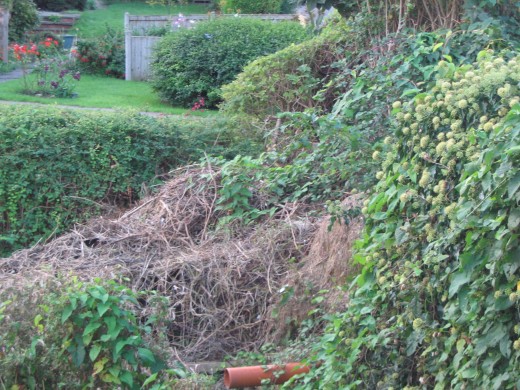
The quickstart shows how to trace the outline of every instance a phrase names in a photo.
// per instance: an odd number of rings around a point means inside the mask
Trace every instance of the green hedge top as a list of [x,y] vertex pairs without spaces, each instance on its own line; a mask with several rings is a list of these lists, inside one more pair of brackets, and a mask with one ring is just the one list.
[[103,202],[122,205],[135,200],[142,184],[150,181],[158,174],[163,173],[185,161],[188,157],[182,153],[185,138],[180,135],[179,128],[171,122],[157,120],[136,114],[88,113],[73,111],[61,112],[51,109],[39,110],[27,108],[0,107],[0,220],[0,255],[32,243],[54,231],[58,232],[75,221],[81,221],[96,211],[95,202]]

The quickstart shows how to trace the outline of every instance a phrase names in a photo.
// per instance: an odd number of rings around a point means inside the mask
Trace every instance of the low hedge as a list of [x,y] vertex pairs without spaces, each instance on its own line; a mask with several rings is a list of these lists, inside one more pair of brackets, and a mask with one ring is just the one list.
[[230,146],[236,139],[229,131],[225,122],[211,119],[193,119],[188,127],[180,121],[168,118],[157,119],[129,113],[91,113],[43,109],[0,107],[0,234],[0,256],[7,255],[14,250],[30,245],[100,212],[100,203],[124,206],[138,199],[143,183],[152,183],[156,177],[181,164],[201,158],[205,154],[225,154],[228,146],[237,153],[251,151],[250,144],[244,149]]
[[187,29],[165,36],[157,45],[153,62],[153,86],[163,100],[176,105],[190,106],[203,97],[208,107],[213,107],[221,101],[220,87],[232,81],[248,62],[259,57],[275,52],[291,44],[300,42],[308,37],[306,31],[296,22],[281,22],[277,23],[245,18],[224,18],[214,21],[198,23],[193,29]]

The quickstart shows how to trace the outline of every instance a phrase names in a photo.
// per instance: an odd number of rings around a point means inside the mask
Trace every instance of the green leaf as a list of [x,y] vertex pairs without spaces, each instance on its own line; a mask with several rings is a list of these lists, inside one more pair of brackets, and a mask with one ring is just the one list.
[[121,382],[126,383],[131,389],[133,385],[133,378],[132,374],[128,371],[125,370],[119,377],[121,381]]
[[78,367],[83,363],[86,353],[85,349],[83,345],[78,346],[72,350],[72,360],[74,364]]
[[450,298],[457,293],[462,286],[470,281],[471,277],[470,278],[470,273],[461,272],[454,275],[451,282],[449,289],[449,296]]
[[72,314],[73,310],[72,305],[71,307],[70,305],[65,307],[62,313],[61,320],[62,325],[70,316]]
[[143,388],[150,384],[151,383],[155,381],[158,375],[158,373],[155,373],[151,375],[143,382],[142,387]]
[[156,362],[156,360],[154,354],[149,349],[143,348],[138,348],[138,356],[145,362],[149,364],[152,364]]
[[502,338],[508,334],[506,327],[500,323],[492,327],[484,336],[480,338],[476,341],[475,346],[474,352],[479,356],[486,352],[487,349],[496,346]]
[[94,362],[97,358],[101,350],[101,345],[97,344],[94,344],[90,349],[89,353],[89,357],[92,362]]
[[100,322],[90,322],[86,327],[83,333],[83,336],[85,336],[94,332],[102,325]]
[[518,208],[513,208],[510,213],[509,216],[508,221],[508,225],[507,225],[509,230],[513,230],[517,228],[520,224],[520,209]]
[[101,317],[107,312],[110,307],[110,303],[101,303],[97,306],[97,310],[100,317]]
[[508,184],[508,195],[511,200],[520,187],[520,173],[519,171],[516,175],[512,177]]

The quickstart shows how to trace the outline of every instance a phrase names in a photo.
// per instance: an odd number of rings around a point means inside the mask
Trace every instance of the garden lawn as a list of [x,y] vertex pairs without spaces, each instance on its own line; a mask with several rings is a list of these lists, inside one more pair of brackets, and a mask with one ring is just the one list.
[[169,114],[183,114],[188,113],[200,116],[216,115],[216,111],[193,112],[190,110],[171,106],[162,102],[153,91],[150,85],[146,82],[128,81],[113,78],[98,76],[85,75],[81,77],[81,81],[78,82],[75,90],[78,94],[78,98],[51,98],[26,95],[20,92],[23,88],[23,80],[21,79],[11,81],[0,84],[0,100],[16,101],[23,102],[34,102],[38,103],[100,108],[116,108],[133,109],[141,111],[158,112]]
[[126,2],[109,5],[105,8],[94,10],[84,11],[75,26],[79,38],[90,38],[102,35],[105,33],[107,26],[113,29],[124,31],[124,14],[127,12],[132,15],[166,15],[170,14],[175,15],[180,13],[187,14],[204,14],[208,12],[208,7],[203,5],[195,5],[171,6],[171,13],[168,7],[159,5],[153,6],[149,5],[144,2]]

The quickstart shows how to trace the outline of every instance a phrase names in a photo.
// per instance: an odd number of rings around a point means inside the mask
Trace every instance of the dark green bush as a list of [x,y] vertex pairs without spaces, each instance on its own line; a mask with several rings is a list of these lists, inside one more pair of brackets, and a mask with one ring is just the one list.
[[39,23],[36,6],[32,0],[17,0],[13,2],[11,10],[11,16],[9,22],[9,41],[14,42],[20,42],[24,41],[25,33],[36,27]]
[[239,12],[243,14],[275,14],[280,13],[284,0],[265,0],[261,1],[255,0],[220,0],[220,8],[223,12],[228,13],[232,13]]
[[220,87],[232,81],[248,62],[258,57],[272,53],[294,43],[302,42],[308,35],[298,23],[288,22],[275,23],[243,18],[230,18],[197,24],[193,29],[180,31],[164,37],[157,46],[153,63],[153,86],[163,100],[178,105],[189,106],[201,97],[205,98],[208,106],[213,107],[220,102]]
[[104,35],[96,38],[79,40],[77,46],[77,58],[79,67],[82,72],[89,74],[100,74],[118,78],[124,78],[125,74],[125,59],[124,38],[123,33],[107,27]]
[[47,11],[54,11],[59,12],[69,10],[77,10],[84,11],[87,1],[88,0],[34,0],[38,8]]
[[170,118],[156,119],[135,114],[115,113],[87,113],[74,111],[64,112],[49,109],[9,108],[1,107],[0,112],[0,236],[0,256],[34,243],[42,238],[61,231],[75,222],[83,221],[91,215],[99,213],[98,203],[106,203],[124,206],[138,199],[142,184],[151,182],[158,174],[163,174],[178,165],[201,158],[204,154],[226,154],[231,158],[235,153],[250,152],[254,147],[254,143],[234,143],[237,137],[230,132],[226,121],[197,119],[182,127],[181,122]]

